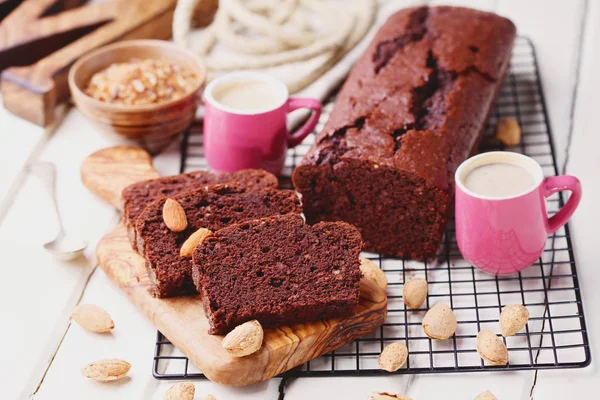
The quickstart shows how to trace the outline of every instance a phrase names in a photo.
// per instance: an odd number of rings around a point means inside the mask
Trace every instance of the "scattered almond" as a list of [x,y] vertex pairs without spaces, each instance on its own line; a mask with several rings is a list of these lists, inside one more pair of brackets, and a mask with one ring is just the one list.
[[206,396],[205,399],[206,400],[216,400],[216,398],[212,395],[210,394]]
[[501,332],[504,337],[506,337],[514,335],[523,329],[529,320],[529,312],[527,308],[520,304],[512,304],[504,307],[501,313],[499,321]]
[[115,358],[110,359],[106,359],[90,363],[82,369],[82,374],[87,377],[102,382],[106,382],[120,379],[126,376],[132,366],[128,362]]
[[252,320],[238,326],[226,335],[222,342],[222,347],[231,355],[235,357],[241,357],[249,355],[259,350],[262,346],[264,334],[263,328],[257,320]]
[[396,371],[402,367],[405,363],[407,359],[408,355],[408,350],[405,344],[400,342],[396,342],[386,346],[383,350],[379,356],[378,360],[378,364],[381,369],[390,372]]
[[386,294],[385,289],[378,284],[371,276],[367,275],[363,275],[360,280],[360,297],[372,302],[377,303],[384,301],[386,298]]
[[403,395],[398,394],[394,394],[385,392],[381,392],[377,393],[374,392],[369,398],[368,400],[412,400],[411,398]]
[[477,400],[497,400],[497,399],[490,391],[486,391],[481,393],[474,399]]
[[188,225],[188,223],[185,212],[183,208],[176,200],[170,198],[165,201],[163,208],[163,219],[165,224],[171,231],[176,232],[180,232],[186,229]]
[[183,244],[180,251],[180,257],[192,257],[193,252],[198,245],[207,237],[212,234],[211,230],[204,228],[200,228],[189,237]]
[[425,333],[429,338],[441,340],[450,338],[455,332],[457,328],[457,322],[456,317],[451,308],[447,304],[439,303],[435,305],[428,311],[423,319],[422,323]]
[[167,400],[193,400],[195,395],[195,387],[193,383],[189,382],[180,382],[173,385],[167,392],[165,398]]
[[496,127],[496,131],[495,135],[498,140],[502,143],[507,146],[515,146],[519,144],[521,140],[521,128],[517,120],[513,117],[503,117],[498,120]]
[[417,278],[415,277],[406,282],[403,287],[403,300],[408,309],[419,309],[425,302],[427,298],[428,290],[428,284],[426,280],[422,278]]
[[114,327],[114,323],[109,314],[98,306],[91,304],[78,304],[73,311],[71,315],[72,319],[85,329],[92,332],[102,333],[111,331]]
[[376,265],[370,260],[365,258],[361,258],[361,262],[360,269],[363,275],[368,277],[376,283],[382,288],[385,289],[388,285],[387,278],[383,270]]
[[508,353],[507,348],[502,339],[488,329],[482,329],[477,336],[477,352],[482,359],[493,365],[506,365],[508,362]]

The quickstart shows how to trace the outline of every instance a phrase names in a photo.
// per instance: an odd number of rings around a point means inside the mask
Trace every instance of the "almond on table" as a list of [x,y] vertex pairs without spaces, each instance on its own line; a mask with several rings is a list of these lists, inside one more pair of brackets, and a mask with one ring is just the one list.
[[102,382],[106,382],[120,379],[126,376],[132,366],[126,361],[115,358],[110,359],[105,359],[93,362],[85,366],[82,370],[82,374],[87,377]]
[[92,332],[103,333],[111,331],[115,326],[113,321],[109,314],[101,308],[92,304],[78,304],[73,311],[71,317],[72,319],[85,329]]
[[486,391],[481,393],[474,399],[477,400],[497,400],[497,399],[490,391]]
[[180,382],[173,385],[167,392],[165,396],[165,400],[194,400],[195,392],[195,385],[191,382]]

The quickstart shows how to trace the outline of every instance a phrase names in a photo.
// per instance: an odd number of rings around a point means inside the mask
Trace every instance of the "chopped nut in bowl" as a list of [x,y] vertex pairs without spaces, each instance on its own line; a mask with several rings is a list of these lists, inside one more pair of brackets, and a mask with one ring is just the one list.
[[114,133],[153,152],[159,151],[167,145],[177,136],[186,130],[193,121],[200,99],[200,91],[204,83],[206,74],[203,64],[194,54],[167,41],[153,40],[132,40],[109,45],[94,51],[83,57],[74,64],[69,73],[69,84],[74,102],[80,111],[104,132]]

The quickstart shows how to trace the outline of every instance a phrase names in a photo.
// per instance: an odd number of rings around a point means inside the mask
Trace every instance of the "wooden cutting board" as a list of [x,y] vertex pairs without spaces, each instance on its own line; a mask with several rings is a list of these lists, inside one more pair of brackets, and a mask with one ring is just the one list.
[[[148,291],[150,282],[143,258],[133,251],[128,240],[125,227],[122,222],[100,241],[96,250],[99,265],[115,284],[122,289],[137,308],[212,381],[228,386],[244,386],[268,379],[326,353],[367,334],[382,325],[387,315],[387,300],[376,303],[362,299],[355,315],[344,319],[332,319],[313,323],[299,324],[266,330],[263,346],[257,353],[241,358],[233,358],[221,348],[222,336],[208,335],[208,325],[199,296],[164,299],[153,298]],[[81,166],[82,181],[90,190],[118,208],[122,208],[120,195],[123,188],[132,183],[158,177],[158,173],[153,169],[150,155],[143,150],[131,147],[115,147],[99,151],[89,156]]]

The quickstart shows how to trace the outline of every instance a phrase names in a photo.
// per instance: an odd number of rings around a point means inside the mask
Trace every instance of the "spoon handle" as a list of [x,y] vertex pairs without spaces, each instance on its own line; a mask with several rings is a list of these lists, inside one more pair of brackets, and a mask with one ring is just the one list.
[[29,169],[32,173],[39,177],[44,186],[45,189],[50,196],[55,210],[60,230],[58,235],[62,235],[64,231],[63,223],[56,196],[56,167],[54,163],[48,162],[40,162],[30,165]]

